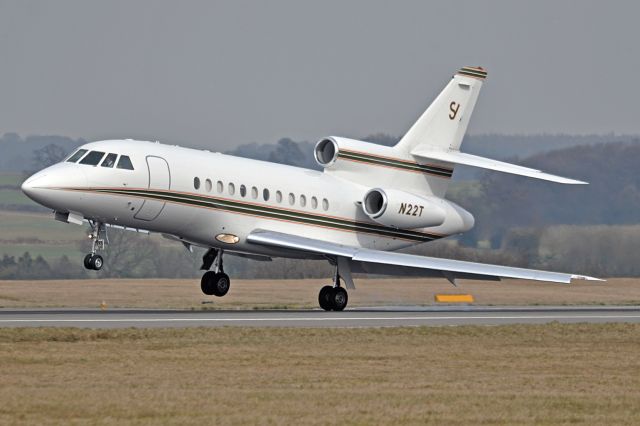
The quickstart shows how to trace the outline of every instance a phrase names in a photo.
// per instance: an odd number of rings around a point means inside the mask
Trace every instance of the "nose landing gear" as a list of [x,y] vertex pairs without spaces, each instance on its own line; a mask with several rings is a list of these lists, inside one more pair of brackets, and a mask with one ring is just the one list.
[[102,267],[104,263],[102,256],[95,254],[90,253],[85,256],[84,261],[84,267],[89,270],[92,270],[99,271]]
[[91,232],[88,237],[92,240],[92,246],[91,253],[87,254],[84,259],[84,265],[86,269],[98,271],[102,269],[104,262],[103,257],[96,253],[99,250],[103,250],[108,242],[106,227],[103,223],[91,221],[90,220]]

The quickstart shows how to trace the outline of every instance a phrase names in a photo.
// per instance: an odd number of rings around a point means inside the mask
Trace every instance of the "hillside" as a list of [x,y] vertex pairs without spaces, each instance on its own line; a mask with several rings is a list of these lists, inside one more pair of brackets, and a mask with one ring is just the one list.
[[[463,145],[463,151],[499,159],[522,158],[568,147],[621,142],[637,142],[639,137],[631,135],[518,135],[506,135],[492,134],[490,135],[466,135]],[[86,142],[86,140],[53,135],[35,135],[22,137],[14,133],[5,133],[0,139],[0,172],[21,172],[33,168],[34,152],[48,145],[58,145],[65,153]],[[227,153],[249,158],[279,162],[317,169],[313,156],[314,141],[295,141],[285,137],[274,143],[255,143],[243,144]],[[374,134],[363,137],[363,140],[386,145],[393,145],[399,137],[382,134]],[[457,177],[469,178],[471,169],[464,169]]]
[[640,222],[640,174],[636,171],[640,160],[640,143],[619,143],[614,143],[572,147],[537,155],[526,159],[521,164],[564,176],[580,179],[589,182],[589,185],[560,185],[498,173],[484,172],[479,178],[479,186],[474,187],[472,191],[459,191],[453,194],[454,198],[476,215],[476,227],[473,233],[479,239],[490,239],[500,241],[506,231],[515,227],[542,227],[559,224],[588,225],[619,225],[634,224]]
[[[453,238],[415,248],[419,254],[560,270],[577,270],[599,276],[637,276],[640,272],[628,254],[635,253],[640,246],[640,219],[640,177],[636,170],[640,160],[640,143],[629,141],[577,146],[537,154],[517,163],[590,182],[587,186],[562,185],[491,172],[477,172],[477,180],[466,180],[459,177],[466,172],[461,168],[457,168],[447,196],[473,213],[476,219],[476,228],[456,239],[465,247],[457,247]],[[85,228],[68,225],[53,221],[49,212],[26,198],[19,190],[22,172],[0,174],[0,277],[45,278],[57,277],[64,278],[85,276],[77,261],[86,250]],[[109,258],[114,271],[103,271],[103,276],[147,276],[186,277],[195,274],[199,254],[187,255],[181,247],[159,238],[129,235],[119,244],[118,234],[112,234],[113,239],[109,253],[112,258],[117,252],[124,265],[144,250],[128,250],[134,247],[143,247],[154,252],[154,258],[161,262],[151,262],[144,256],[136,261],[139,267],[126,273],[122,272],[118,261]],[[267,265],[232,258],[228,265],[235,275],[243,277],[278,278],[285,269],[289,276],[302,277],[325,276],[324,265],[280,260]],[[239,147],[234,154],[308,167],[313,160],[311,156],[312,144],[283,139],[276,145],[251,145]],[[46,141],[26,139],[21,142],[23,147],[42,146]],[[371,139],[392,144],[392,138],[378,135]],[[597,260],[612,254],[606,266]],[[65,147],[82,142],[66,140]],[[41,254],[46,262],[37,259]]]
[[39,136],[41,135],[29,136],[23,138],[14,133],[5,133],[0,139],[0,172],[21,172],[34,168],[34,151],[41,149],[48,145],[55,145],[61,148],[64,152],[68,152],[78,146],[87,142],[82,139],[74,139],[62,136],[51,135]]

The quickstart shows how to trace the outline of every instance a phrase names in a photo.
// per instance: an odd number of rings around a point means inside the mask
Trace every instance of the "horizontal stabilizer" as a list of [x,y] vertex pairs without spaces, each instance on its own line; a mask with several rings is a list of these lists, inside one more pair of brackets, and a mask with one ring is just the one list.
[[426,160],[433,160],[468,166],[476,167],[501,172],[534,178],[564,184],[589,184],[586,182],[562,177],[546,173],[536,169],[516,165],[487,158],[455,151],[423,150],[415,150],[411,154]]

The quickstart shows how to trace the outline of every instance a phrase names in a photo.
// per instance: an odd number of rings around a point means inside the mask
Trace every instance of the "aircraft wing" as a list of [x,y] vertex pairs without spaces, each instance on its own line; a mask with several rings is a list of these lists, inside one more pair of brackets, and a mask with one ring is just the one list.
[[572,279],[579,279],[603,281],[596,278],[585,276],[487,264],[423,256],[353,247],[304,237],[266,230],[255,230],[246,238],[250,243],[325,256],[336,260],[339,266],[347,260],[350,271],[389,275],[406,275],[443,277],[455,284],[455,279],[499,280],[501,278],[512,278],[564,283],[570,283]]
[[429,160],[434,160],[486,169],[511,174],[519,175],[558,183],[569,184],[587,184],[587,182],[571,179],[543,172],[539,170],[512,164],[457,151],[418,150],[411,153],[418,157]]

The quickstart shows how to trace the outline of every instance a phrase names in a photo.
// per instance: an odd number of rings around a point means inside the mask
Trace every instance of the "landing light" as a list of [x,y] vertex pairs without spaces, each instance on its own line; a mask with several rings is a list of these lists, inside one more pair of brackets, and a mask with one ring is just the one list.
[[235,244],[239,242],[239,237],[235,235],[231,234],[219,234],[214,238],[219,241],[224,243],[231,244]]

